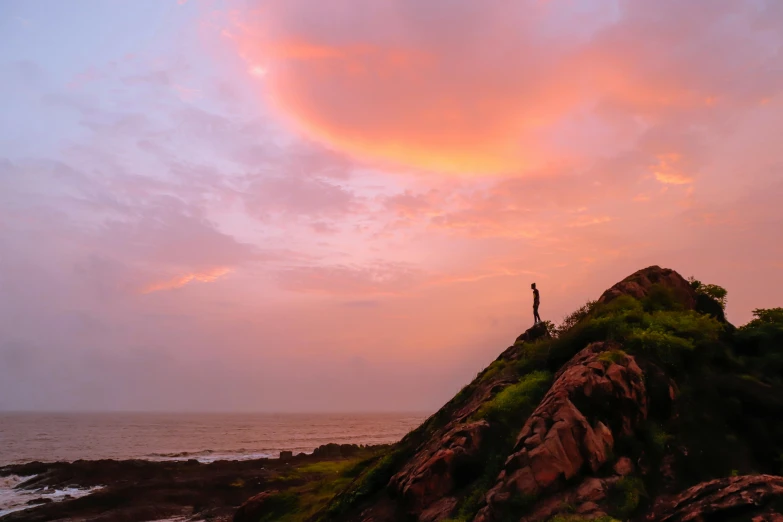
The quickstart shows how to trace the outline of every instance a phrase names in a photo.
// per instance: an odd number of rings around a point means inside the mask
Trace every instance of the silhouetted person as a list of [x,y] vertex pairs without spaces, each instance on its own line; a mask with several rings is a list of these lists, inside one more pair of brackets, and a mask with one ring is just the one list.
[[534,325],[541,321],[538,311],[540,302],[540,295],[535,283],[531,284],[531,288],[533,291],[534,300],[533,304],[534,320]]

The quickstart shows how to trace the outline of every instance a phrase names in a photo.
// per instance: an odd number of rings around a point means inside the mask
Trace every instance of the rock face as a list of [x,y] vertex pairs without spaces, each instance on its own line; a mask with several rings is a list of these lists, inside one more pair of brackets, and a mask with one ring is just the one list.
[[449,431],[435,444],[430,445],[391,479],[389,487],[403,499],[408,510],[422,512],[418,519],[425,521],[438,520],[446,517],[456,504],[456,498],[448,496],[459,487],[460,475],[470,474],[471,469],[480,466],[479,456],[483,435],[490,426],[485,420],[459,425]]
[[660,502],[645,519],[651,522],[676,522],[718,520],[746,520],[756,522],[783,522],[783,477],[768,475],[757,475],[718,479],[700,484],[685,491],[672,500]]
[[[490,425],[485,421],[470,421],[471,417],[500,390],[514,382],[501,375],[483,376],[468,399],[451,414],[450,421],[430,436],[414,455],[389,481],[388,490],[400,503],[400,507],[407,517],[413,516],[423,522],[437,521],[446,518],[456,505],[460,490],[482,464],[479,459],[486,440],[485,435]],[[538,324],[521,335],[515,344],[498,357],[497,361],[512,362],[519,357],[523,345],[549,335],[544,324]],[[378,520],[391,520],[404,515],[394,514]]]
[[[514,451],[508,458],[496,484],[486,495],[487,506],[476,517],[476,522],[487,522],[505,519],[504,508],[517,497],[530,502],[544,494],[556,493],[569,487],[568,503],[581,513],[598,512],[596,502],[604,499],[607,482],[592,477],[608,462],[617,434],[631,435],[647,415],[646,394],[642,372],[633,357],[617,352],[616,361],[601,358],[601,354],[614,347],[604,343],[594,343],[580,352],[561,370],[552,387],[520,432]],[[564,499],[560,495],[555,505],[548,501],[533,507],[533,520],[554,515]],[[569,485],[569,481],[581,475],[585,477],[578,485]]]
[[688,310],[694,309],[696,305],[696,295],[687,280],[675,271],[670,269],[664,269],[657,266],[652,266],[636,272],[613,286],[602,294],[597,303],[607,303],[623,295],[628,295],[637,299],[641,299],[647,296],[655,285],[667,288],[673,292],[679,302]]

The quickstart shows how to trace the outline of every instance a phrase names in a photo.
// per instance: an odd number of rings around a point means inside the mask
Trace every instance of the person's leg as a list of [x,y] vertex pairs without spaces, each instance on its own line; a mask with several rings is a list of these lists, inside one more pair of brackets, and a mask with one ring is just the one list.
[[535,324],[541,321],[538,311],[538,307],[534,307],[534,324]]

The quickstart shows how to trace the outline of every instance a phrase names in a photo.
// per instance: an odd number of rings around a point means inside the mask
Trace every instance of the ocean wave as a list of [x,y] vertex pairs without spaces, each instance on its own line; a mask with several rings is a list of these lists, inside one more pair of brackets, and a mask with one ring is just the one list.
[[77,498],[85,496],[103,488],[103,486],[98,486],[82,489],[69,487],[61,489],[48,488],[36,489],[18,489],[18,486],[35,477],[33,476],[23,476],[11,475],[6,477],[0,477],[0,517],[16,511],[23,510],[34,506],[28,503],[40,499],[48,499],[55,502],[64,500],[67,498]]
[[168,453],[152,453],[146,456],[147,460],[160,461],[173,461],[196,460],[202,463],[209,463],[221,460],[231,460],[235,461],[260,459],[265,458],[279,458],[280,451],[270,450],[256,450],[239,449],[235,450],[204,450],[191,452],[187,451]]

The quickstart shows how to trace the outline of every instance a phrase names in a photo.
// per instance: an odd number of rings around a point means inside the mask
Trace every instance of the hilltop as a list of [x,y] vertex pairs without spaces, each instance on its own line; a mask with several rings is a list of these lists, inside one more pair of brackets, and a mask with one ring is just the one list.
[[455,397],[399,443],[354,466],[338,480],[351,481],[336,494],[328,488],[304,488],[263,493],[249,500],[236,515],[235,521],[443,521],[460,522],[622,520],[783,520],[783,459],[783,309],[756,310],[756,320],[739,329],[726,322],[723,310],[726,294],[720,287],[687,280],[673,270],[653,266],[632,274],[566,318],[561,325],[539,324],[524,333]]

